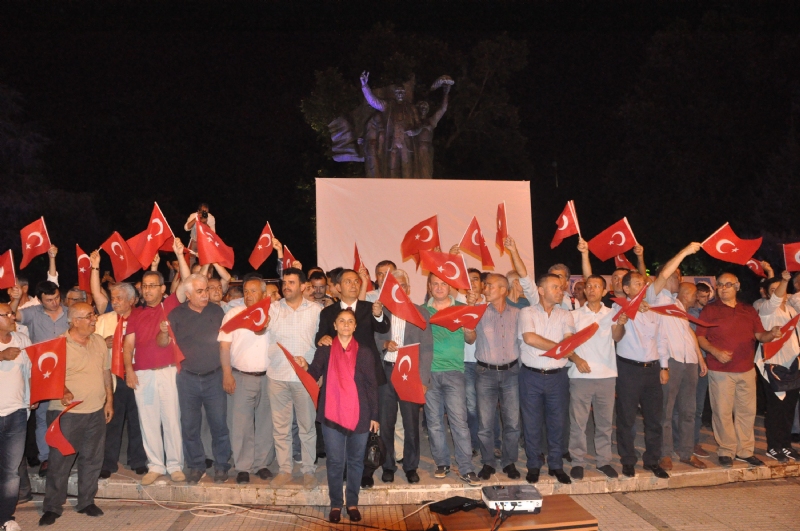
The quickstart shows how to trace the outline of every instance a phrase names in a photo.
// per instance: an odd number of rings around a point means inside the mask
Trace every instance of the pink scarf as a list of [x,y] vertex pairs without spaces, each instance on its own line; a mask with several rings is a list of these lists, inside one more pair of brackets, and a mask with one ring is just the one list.
[[332,342],[326,378],[326,395],[325,418],[351,431],[355,429],[359,421],[360,409],[358,394],[354,377],[355,373],[355,367],[358,349],[358,343],[352,338],[346,349],[342,345],[336,336]]

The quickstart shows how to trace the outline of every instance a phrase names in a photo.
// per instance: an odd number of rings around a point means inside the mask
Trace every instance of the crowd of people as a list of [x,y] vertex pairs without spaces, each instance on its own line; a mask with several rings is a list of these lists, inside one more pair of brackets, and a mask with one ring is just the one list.
[[[645,267],[642,246],[636,245],[637,270],[615,269],[609,279],[593,273],[585,240],[578,241],[583,277],[569,292],[570,267],[556,263],[534,282],[511,237],[503,241],[514,268],[506,274],[469,269],[471,289],[460,292],[432,272],[426,277],[427,297],[416,306],[428,325],[425,330],[392,314],[379,300],[380,288],[390,274],[408,296],[412,279],[388,259],[376,264],[374,285],[367,270],[282,267],[282,243],[272,241],[279,260],[275,282],[250,272],[239,285],[220,264],[197,264],[177,237],[165,272],[157,256],[138,282],[116,282],[108,272],[101,276],[99,251],[91,253],[91,290],[61,289],[56,268],[57,247],[50,248],[48,277],[33,289],[21,275],[0,307],[0,520],[6,531],[20,529],[13,518],[16,504],[32,499],[28,468],[35,465],[47,482],[40,525],[52,525],[62,513],[70,470],[78,459],[78,512],[97,517],[104,513],[94,502],[99,480],[117,473],[123,434],[127,425],[127,464],[146,487],[166,475],[171,481],[195,484],[213,467],[213,482],[223,482],[250,483],[250,473],[278,488],[291,483],[297,462],[305,489],[315,488],[318,459],[325,459],[330,500],[330,522],[339,522],[344,509],[351,521],[360,521],[358,490],[373,487],[376,469],[363,465],[369,433],[378,433],[386,451],[380,481],[394,483],[399,464],[409,485],[420,481],[420,437],[427,432],[437,480],[450,475],[453,455],[459,479],[475,487],[501,470],[510,480],[522,477],[517,465],[521,446],[525,453],[526,482],[537,484],[543,466],[561,484],[583,479],[587,465],[587,424],[593,416],[596,469],[607,478],[619,477],[612,463],[612,433],[614,426],[623,476],[636,476],[635,420],[642,414],[645,445],[641,467],[658,478],[668,478],[674,458],[702,470],[711,454],[700,443],[701,416],[709,393],[718,464],[729,468],[735,459],[756,467],[764,464],[753,452],[758,378],[766,394],[767,457],[782,462],[800,459],[791,442],[799,389],[775,389],[769,376],[779,366],[796,370],[800,344],[796,331],[773,357],[762,356],[762,345],[781,337],[781,329],[800,309],[800,275],[769,273],[755,307],[738,299],[739,279],[728,271],[717,276],[715,286],[682,282],[680,263],[701,247],[691,242],[650,277]],[[66,337],[66,379],[63,399],[29,405],[31,363],[24,348],[60,336]],[[419,344],[419,372],[426,404],[402,401],[390,380],[400,347]],[[430,324],[431,316],[451,306],[485,304],[487,309],[475,329],[450,329]],[[221,326],[266,298],[272,301],[262,329],[222,331]],[[66,456],[45,442],[45,431],[60,412],[77,400],[82,402],[61,416],[61,429],[77,453]],[[564,339],[594,323],[600,328],[589,340],[560,360],[543,355]],[[322,385],[317,407],[282,350]],[[671,304],[698,319],[700,324],[651,310]],[[642,294],[646,294],[635,318],[619,312],[622,304]],[[110,372],[114,349],[121,349],[125,376],[121,379]],[[204,204],[184,228],[214,221]]]

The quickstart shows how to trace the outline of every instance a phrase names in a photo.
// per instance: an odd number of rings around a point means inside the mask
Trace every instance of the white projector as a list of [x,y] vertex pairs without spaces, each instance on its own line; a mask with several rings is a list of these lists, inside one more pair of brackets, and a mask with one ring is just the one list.
[[496,486],[487,486],[482,488],[482,499],[489,511],[490,515],[494,516],[500,511],[537,514],[541,511],[543,497],[533,485],[512,485],[506,486],[498,485]]

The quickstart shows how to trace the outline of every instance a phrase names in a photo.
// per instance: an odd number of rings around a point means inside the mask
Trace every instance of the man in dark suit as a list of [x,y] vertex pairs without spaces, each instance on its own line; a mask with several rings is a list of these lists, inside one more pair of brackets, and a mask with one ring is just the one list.
[[[361,279],[357,273],[350,269],[344,269],[340,275],[335,287],[341,295],[339,303],[331,305],[321,311],[319,321],[319,325],[315,341],[318,346],[330,346],[336,333],[333,325],[336,315],[341,309],[350,308],[354,310],[356,318],[356,328],[353,336],[358,344],[370,348],[374,355],[376,372],[376,379],[379,386],[379,396],[381,387],[386,384],[387,379],[382,367],[383,365],[375,343],[375,333],[388,333],[390,329],[390,321],[384,314],[383,304],[378,301],[372,303],[358,300]],[[373,486],[372,474],[365,468],[364,475],[362,479],[362,488],[369,488]]]
[[[388,383],[380,388],[380,423],[382,427],[380,431],[386,450],[386,458],[383,465],[382,481],[386,483],[393,482],[396,469],[394,449],[395,425],[399,403],[404,432],[403,453],[403,469],[409,483],[418,483],[420,479],[417,473],[420,455],[420,435],[419,431],[420,404],[399,400],[391,380],[391,375],[397,359],[397,352],[400,347],[419,343],[419,371],[424,391],[430,382],[430,371],[433,353],[433,342],[432,329],[430,325],[424,330],[384,310],[391,324],[390,332],[383,334],[376,334],[376,342],[381,351],[382,365]],[[389,273],[395,277],[402,290],[410,296],[409,278],[403,270],[395,270]],[[428,324],[431,314],[422,306],[416,306]]]

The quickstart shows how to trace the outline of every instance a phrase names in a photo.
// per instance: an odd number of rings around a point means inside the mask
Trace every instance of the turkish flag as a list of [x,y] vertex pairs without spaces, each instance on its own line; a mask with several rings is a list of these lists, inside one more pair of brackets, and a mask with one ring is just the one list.
[[797,314],[781,328],[781,336],[771,342],[762,344],[764,360],[768,360],[777,354],[783,346],[791,337],[795,330],[800,319],[800,314]]
[[[362,266],[367,270],[368,278],[369,276],[369,270],[364,263],[362,259],[358,250],[357,244],[354,244],[354,262],[353,271],[359,272]],[[370,281],[371,283],[371,278]]]
[[614,257],[615,263],[615,267],[620,268],[629,269],[627,270],[636,271],[636,267],[630,262],[624,254],[619,254]]
[[566,205],[565,208],[556,223],[557,229],[551,243],[551,249],[556,247],[565,239],[573,235],[579,234],[579,229],[573,201],[569,200]]
[[406,293],[401,288],[393,274],[387,274],[384,282],[381,288],[378,299],[392,314],[405,321],[414,325],[423,330],[427,329],[427,323],[417,307],[411,301]]
[[505,249],[504,244],[504,240],[508,235],[508,229],[505,202],[501,202],[497,207],[496,224],[497,231],[496,234],[496,244],[502,254]]
[[419,252],[422,250],[430,250],[440,246],[438,230],[438,217],[435,215],[422,221],[410,229],[405,235],[401,243],[401,254],[403,261],[413,258],[416,264],[419,265]]
[[767,276],[759,260],[754,258],[750,258],[745,265],[757,275],[763,278]]
[[478,223],[477,219],[474,215],[459,245],[459,249],[475,258],[481,260],[482,269],[494,269],[494,264],[489,249]]
[[685,319],[700,326],[707,327],[713,327],[719,325],[708,323],[697,318],[696,318],[680,308],[676,305],[672,304],[673,305],[657,306],[652,306],[648,309],[657,313],[667,316]]
[[127,243],[116,230],[100,247],[108,254],[111,260],[114,273],[114,277],[117,282],[122,282],[136,272],[141,269],[138,259]]
[[16,278],[13,257],[13,251],[10,249],[0,256],[0,289],[5,289],[13,287],[16,285]]
[[430,320],[431,324],[435,324],[443,327],[453,332],[462,327],[467,329],[474,330],[485,312],[487,308],[487,304],[472,306],[462,305],[452,306],[439,311],[432,315]]
[[268,316],[271,300],[268,296],[263,299],[242,311],[225,323],[219,330],[226,333],[231,333],[238,329],[247,329],[256,332],[263,330],[268,325]]
[[591,252],[602,261],[608,260],[633,248],[637,243],[627,219],[623,218],[593,238],[588,242],[588,246]]
[[257,270],[270,255],[273,249],[273,243],[274,235],[271,229],[269,222],[267,222],[263,229],[251,254],[248,260],[253,269]]
[[26,226],[20,231],[22,243],[22,260],[20,265],[20,269],[24,269],[34,257],[48,252],[51,244],[43,216],[41,218]]
[[788,244],[783,244],[783,249],[786,268],[787,271],[792,272],[800,271],[800,242],[796,243]]
[[318,405],[319,390],[320,391],[317,381],[296,363],[293,356],[284,346],[279,343],[277,344],[281,349],[303,385],[309,394],[314,404],[315,410]]
[[288,246],[283,245],[283,257],[282,261],[283,265],[282,269],[285,271],[286,270],[293,267],[292,265],[296,258],[292,254],[288,248]]
[[91,263],[88,254],[86,253],[76,244],[77,267],[78,275],[78,284],[80,289],[89,293],[91,293]]
[[75,449],[63,434],[60,425],[60,421],[62,416],[76,406],[82,403],[82,400],[72,402],[64,408],[48,428],[45,435],[45,440],[48,446],[58,449],[61,454],[65,456],[71,455],[76,453]]
[[61,399],[64,393],[66,370],[66,338],[62,336],[54,339],[28,346],[25,350],[32,364],[31,370],[30,405],[44,400]]
[[613,297],[612,300],[622,307],[612,319],[615,323],[623,312],[632,320],[635,320],[637,314],[644,297],[647,290],[645,285],[634,298],[630,299]]
[[599,328],[599,323],[592,323],[592,324],[582,329],[576,333],[560,342],[554,347],[542,355],[556,359],[561,359],[572,352],[591,338]]
[[123,349],[124,337],[124,330],[127,319],[117,315],[117,325],[112,340],[111,373],[124,380],[125,373]]
[[429,271],[454,288],[469,290],[471,287],[465,260],[463,255],[456,255],[432,251],[422,250],[420,252],[421,265],[423,269]]
[[[170,339],[170,341],[173,346],[173,356],[176,367],[179,374],[182,367],[182,361],[185,360],[185,356],[179,346],[173,331],[172,327],[168,323],[168,332]],[[164,309],[164,305],[162,301],[161,305],[162,311],[162,321],[168,321],[168,317],[166,312]]]
[[740,239],[733,231],[727,222],[721,228],[716,231],[703,242],[701,247],[711,256],[723,261],[744,265],[751,259],[760,246],[762,241],[761,237],[751,240]]
[[201,265],[216,263],[231,270],[234,266],[234,252],[232,248],[226,245],[212,229],[207,225],[203,223],[196,223],[198,240],[197,241],[198,260]]
[[391,376],[391,381],[400,400],[418,404],[425,404],[425,397],[419,369],[419,343],[398,348],[396,361]]
[[142,244],[142,250],[136,253],[139,262],[143,269],[147,269],[160,249],[169,239],[174,237],[167,221],[157,203],[155,202],[148,227],[143,233],[145,235]]

